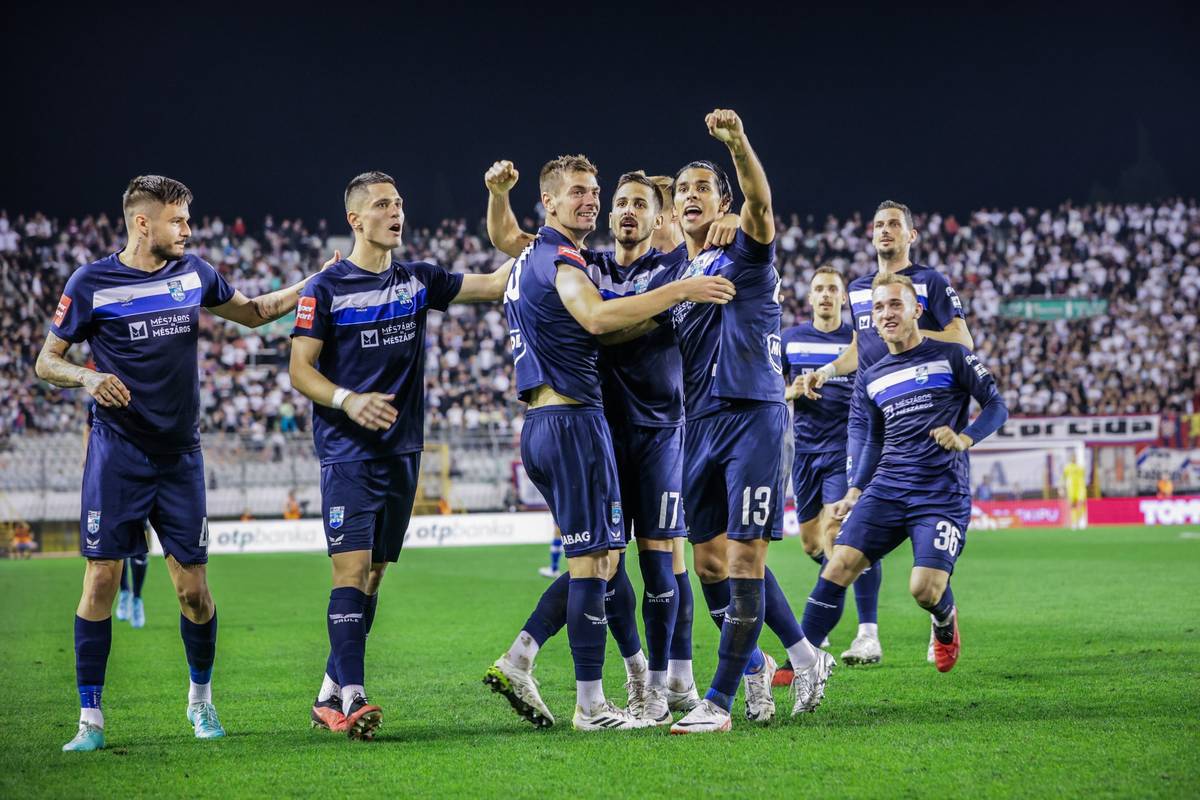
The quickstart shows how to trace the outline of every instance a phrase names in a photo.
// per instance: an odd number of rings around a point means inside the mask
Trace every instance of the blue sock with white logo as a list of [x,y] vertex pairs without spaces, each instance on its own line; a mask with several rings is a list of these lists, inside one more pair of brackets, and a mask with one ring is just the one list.
[[[337,666],[332,649],[327,656],[326,674],[329,678],[318,697],[321,701],[336,694],[335,687],[340,688],[340,683],[338,679]],[[373,623],[378,603],[378,593],[371,595],[366,595],[367,599],[363,617],[364,639],[364,649],[365,647],[365,639],[369,636]]]
[[365,593],[352,586],[332,589],[328,606],[327,627],[331,651],[335,660],[338,682],[342,688],[349,686],[362,686],[364,682],[364,664],[366,635],[365,621],[368,599]]
[[677,611],[670,641],[669,660],[692,661],[692,628],[694,617],[694,598],[689,573],[685,571],[674,576],[678,594]]
[[76,660],[77,685],[82,712],[81,718],[102,728],[103,718],[100,712],[103,686],[105,679],[107,659],[110,653],[112,636],[112,617],[99,621],[88,621],[76,615],[74,625],[74,637]]
[[954,606],[954,595],[948,582],[945,590],[938,602],[929,610],[934,619],[934,633],[939,642],[943,644],[950,644],[953,640],[953,618],[952,613]]
[[876,561],[852,583],[859,624],[878,624],[878,605],[882,576],[882,561]]
[[132,593],[135,598],[141,598],[148,567],[148,557],[145,555],[129,559],[130,572],[132,573]]
[[599,578],[570,578],[567,605],[567,630],[577,681],[599,681],[602,677],[607,630],[605,614],[605,597],[606,581]]
[[757,650],[758,638],[764,623],[766,598],[763,579],[743,578],[731,578],[729,582],[730,598],[721,631],[721,636],[718,650],[719,660],[711,686],[705,697],[728,711],[736,694],[741,677],[746,671],[751,657]]
[[[702,591],[709,609],[710,617],[719,629],[723,629],[723,624],[730,601],[730,579],[726,578],[714,583],[707,583],[701,582]],[[757,673],[765,664],[765,659],[760,649],[756,647],[753,652],[747,665],[746,672],[750,674]]]
[[562,540],[560,536],[555,536],[550,546],[550,567],[553,572],[559,572],[559,567],[564,550]]
[[642,609],[647,641],[649,669],[653,671],[666,671],[671,641],[678,610],[676,578],[673,573],[673,555],[669,552],[647,550],[639,553],[639,560],[644,582]]
[[820,644],[836,626],[842,614],[845,599],[846,587],[840,586],[820,576],[808,599],[803,616],[802,627],[804,634],[810,642]]
[[569,573],[564,571],[550,585],[544,592],[522,629],[529,633],[539,647],[548,639],[558,633],[567,622],[569,588],[571,579]]
[[605,600],[605,611],[608,621],[608,626],[623,658],[630,658],[638,654],[642,649],[636,618],[636,596],[625,568],[625,553],[621,551],[616,572],[608,582]]
[[764,590],[765,598],[765,623],[779,638],[785,648],[789,648],[805,637],[777,580],[769,568],[765,568]]

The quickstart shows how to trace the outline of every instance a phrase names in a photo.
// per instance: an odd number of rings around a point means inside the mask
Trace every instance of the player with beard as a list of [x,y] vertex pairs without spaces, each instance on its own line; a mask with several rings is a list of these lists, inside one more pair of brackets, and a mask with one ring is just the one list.
[[[835,541],[832,554],[810,596],[804,615],[804,630],[815,639],[831,631],[840,618],[847,588],[862,571],[909,538],[914,556],[909,589],[918,604],[929,612],[935,636],[935,664],[941,673],[952,669],[960,654],[959,620],[949,580],[963,548],[972,505],[967,449],[997,430],[1007,418],[1007,409],[990,374],[975,355],[962,345],[925,338],[917,322],[924,312],[912,281],[906,276],[886,272],[873,281],[873,322],[889,353],[861,371],[854,388],[867,415],[866,438],[845,498],[837,503],[834,516],[845,519]],[[972,397],[982,406],[979,416],[968,425],[969,408]]]
[[[645,586],[642,609],[650,659],[642,654],[634,613],[636,600],[621,557],[605,599],[610,629],[626,663],[629,711],[656,724],[670,724],[672,710],[689,711],[699,701],[691,671],[692,593],[684,561],[685,522],[681,504],[683,400],[681,358],[672,331],[650,324],[648,334],[639,328],[602,337],[599,363],[605,416],[612,433],[627,537],[637,536],[639,562]],[[651,246],[664,227],[662,197],[654,180],[637,171],[623,174],[618,181],[609,222],[615,241],[615,250],[582,250],[590,276],[605,300],[644,293],[653,277],[684,257],[681,247],[665,253]],[[507,198],[519,175],[510,162],[496,162],[484,178],[489,188],[489,234],[500,251],[518,254],[534,237],[520,230]],[[545,599],[558,598],[558,603],[541,602],[524,630],[539,646],[565,623],[566,578],[560,577]],[[722,246],[732,240],[738,220],[734,214],[711,228],[710,240]]]
[[684,502],[697,571],[713,621],[721,627],[719,662],[712,686],[700,704],[672,726],[673,734],[730,730],[730,709],[740,680],[745,673],[747,718],[766,722],[775,715],[770,686],[775,664],[758,650],[757,639],[764,621],[780,636],[797,667],[795,713],[814,709],[833,660],[809,646],[765,562],[768,540],[782,536],[782,447],[787,425],[780,355],[779,277],[774,267],[774,219],[766,176],[735,112],[718,109],[705,117],[709,133],[729,148],[745,199],[735,240],[729,247],[704,249],[709,226],[732,205],[732,188],[719,167],[707,161],[690,162],[675,175],[674,206],[686,240],[687,260],[651,284],[700,275],[724,275],[737,286],[737,297],[721,310],[685,303],[671,309],[670,318],[682,354],[685,402]]
[[[933,340],[958,343],[969,349],[973,348],[973,340],[965,321],[965,313],[960,299],[945,277],[935,269],[911,262],[911,249],[918,239],[911,212],[906,205],[889,200],[879,203],[872,222],[872,244],[876,252],[878,269],[875,274],[859,277],[850,283],[849,292],[855,335],[851,347],[831,363],[803,376],[797,388],[800,393],[813,401],[821,398],[818,390],[830,378],[863,371],[887,354],[887,347],[872,323],[872,283],[878,275],[899,274],[911,279],[923,311],[917,322],[924,336]],[[854,391],[852,395],[847,436],[847,474],[853,474],[862,446],[866,423],[866,409],[859,403],[860,393]],[[859,663],[869,650],[853,646],[842,656],[850,662]],[[934,635],[931,628],[927,657],[930,662],[934,662]]]
[[[77,269],[68,280],[35,367],[38,377],[63,388],[83,387],[94,400],[93,425],[89,435],[81,496],[81,553],[87,558],[82,595],[75,614],[76,675],[81,707],[79,730],[63,751],[92,751],[104,748],[103,686],[112,639],[111,617],[124,559],[146,554],[145,521],[153,526],[165,551],[168,570],[180,602],[180,626],[190,678],[186,716],[197,738],[219,738],[225,734],[212,702],[211,685],[218,621],[206,574],[208,542],[204,464],[200,446],[198,345],[201,307],[239,324],[257,328],[294,310],[304,282],[251,299],[234,290],[213,266],[186,251],[192,194],[183,183],[160,175],[134,177],[123,195],[123,211],[129,238],[124,250]],[[97,369],[75,365],[64,357],[71,345],[85,341],[90,345]]]
[[[548,221],[516,260],[505,298],[520,396],[529,405],[521,443],[523,465],[549,506],[562,535],[569,573],[565,603],[566,625],[576,672],[577,702],[572,724],[578,730],[605,730],[643,727],[652,723],[606,701],[601,682],[607,621],[605,597],[609,581],[615,578],[625,544],[623,514],[611,436],[602,408],[596,337],[630,329],[680,302],[726,303],[734,292],[727,279],[704,277],[605,301],[593,280],[580,247],[594,229],[599,210],[596,168],[583,156],[563,156],[543,166],[538,182]],[[518,714],[541,727],[554,723],[530,673],[537,650],[553,631],[546,622],[561,617],[564,604],[557,582],[549,588],[511,647],[486,673],[484,682],[506,697]],[[637,631],[630,612],[628,624]]]

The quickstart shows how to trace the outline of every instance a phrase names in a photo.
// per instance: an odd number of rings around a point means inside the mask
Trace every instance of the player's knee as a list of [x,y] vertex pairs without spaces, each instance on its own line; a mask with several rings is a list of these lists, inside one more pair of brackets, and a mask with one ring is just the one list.
[[828,560],[820,575],[825,579],[842,586],[847,586],[855,579],[862,570],[856,559],[841,551],[835,549],[833,555]]
[[910,592],[917,604],[924,608],[930,608],[936,605],[941,598],[943,589],[932,582],[922,580],[910,582]]
[[702,583],[716,583],[728,577],[728,564],[723,554],[710,547],[697,547],[693,549],[694,559],[694,571]]
[[191,612],[191,616],[202,616],[212,605],[211,597],[206,583],[196,583],[177,587],[177,595],[181,608]]
[[372,564],[369,573],[367,577],[365,593],[369,595],[377,594],[387,566],[386,562],[377,564]]

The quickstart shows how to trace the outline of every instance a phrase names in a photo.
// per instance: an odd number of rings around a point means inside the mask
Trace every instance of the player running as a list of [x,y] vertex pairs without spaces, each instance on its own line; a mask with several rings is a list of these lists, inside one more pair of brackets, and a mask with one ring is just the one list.
[[[973,340],[965,321],[965,313],[958,295],[941,273],[911,261],[911,248],[918,238],[910,209],[904,204],[886,200],[879,204],[872,221],[872,244],[876,252],[878,271],[873,275],[861,276],[850,283],[849,296],[855,329],[853,345],[834,361],[804,376],[798,388],[809,399],[819,399],[818,389],[830,378],[862,371],[887,354],[887,348],[872,322],[872,283],[878,275],[895,273],[909,278],[913,283],[923,310],[918,322],[924,336],[933,340],[957,343],[973,350]],[[859,393],[853,392],[848,426],[846,470],[851,475],[861,451],[866,422],[866,411],[859,403]],[[860,643],[858,637],[849,649],[841,655],[850,663],[859,663],[872,652],[870,646],[856,647]],[[927,658],[932,663],[934,659],[934,642],[931,634]],[[877,609],[867,609],[869,617],[874,613]]]
[[[178,181],[158,175],[134,177],[123,195],[123,211],[129,238],[124,250],[75,270],[65,288],[35,367],[39,378],[64,388],[83,387],[95,401],[94,424],[89,437],[81,497],[81,553],[87,558],[82,595],[75,616],[76,673],[81,705],[79,730],[64,751],[92,751],[105,747],[101,698],[112,637],[112,608],[124,559],[147,553],[144,523],[148,519],[158,534],[181,606],[180,629],[190,674],[187,717],[198,739],[225,735],[210,696],[217,630],[216,610],[206,580],[208,539],[204,469],[199,437],[199,389],[197,347],[201,306],[230,321],[253,327],[278,319],[295,308],[303,282],[250,300],[232,288],[211,264],[184,252],[189,238],[190,190]],[[71,345],[88,341],[97,369],[75,365],[64,357]]]
[[[1001,427],[1008,412],[991,376],[975,355],[962,345],[925,338],[917,323],[923,311],[913,282],[905,276],[892,273],[878,275],[873,284],[873,321],[890,352],[860,374],[855,390],[867,414],[867,436],[845,498],[837,504],[835,514],[844,520],[830,558],[808,600],[803,621],[804,630],[814,638],[828,634],[840,619],[847,586],[864,570],[906,539],[911,539],[914,559],[909,588],[917,604],[931,613],[937,670],[947,673],[955,664],[960,654],[960,637],[950,577],[964,546],[971,507],[968,449]],[[967,425],[971,397],[983,408],[975,421]]]
[[375,616],[380,583],[388,564],[398,561],[415,497],[424,429],[425,324],[429,308],[444,312],[451,303],[498,301],[502,296],[512,262],[489,275],[453,274],[432,263],[395,261],[392,252],[401,243],[404,220],[403,202],[393,178],[383,172],[365,172],[350,181],[344,195],[346,216],[355,237],[351,255],[332,264],[305,287],[293,329],[290,374],[294,387],[314,403],[314,440],[321,463],[322,514],[333,576],[327,618],[330,652],[323,682],[311,712],[313,725],[346,732],[350,739],[371,739],[382,721],[381,708],[368,702],[364,685],[365,642]]
[[[599,209],[599,187],[594,166],[584,156],[563,156],[543,166],[538,182],[548,221],[516,260],[505,299],[520,398],[529,404],[521,439],[522,460],[531,479],[544,496],[562,536],[569,567],[565,596],[559,579],[547,591],[511,647],[488,670],[483,681],[507,698],[517,713],[539,727],[553,725],[553,717],[540,696],[530,671],[539,646],[559,627],[554,621],[564,615],[576,671],[577,702],[572,725],[579,730],[640,728],[652,723],[606,701],[601,682],[607,626],[606,593],[620,566],[618,551],[625,548],[624,521],[611,435],[603,414],[596,337],[628,329],[681,302],[724,303],[734,294],[732,284],[721,278],[700,277],[605,302],[589,273],[589,264],[579,249],[595,227]],[[637,635],[630,598],[627,628]]]
[[[710,162],[691,162],[676,174],[673,203],[686,240],[687,261],[655,278],[652,284],[700,275],[724,275],[738,287],[734,301],[720,310],[685,302],[671,310],[670,318],[681,350],[686,409],[683,496],[698,573],[713,620],[721,627],[720,659],[714,681],[704,700],[671,727],[673,734],[730,730],[730,707],[745,672],[747,717],[766,722],[775,712],[769,688],[775,665],[757,649],[757,639],[765,618],[789,648],[789,657],[802,666],[797,685],[823,681],[828,670],[803,636],[765,562],[767,540],[781,534],[782,498],[782,444],[787,426],[780,358],[778,276],[774,268],[774,221],[767,179],[735,112],[719,109],[705,117],[709,133],[729,147],[746,200],[734,242],[728,247],[704,249],[710,226],[732,205],[732,189],[720,168]],[[795,710],[801,710],[814,692],[805,688]]]
[[[699,701],[691,671],[691,588],[685,565],[683,538],[686,532],[681,504],[683,399],[681,363],[673,332],[650,324],[648,333],[635,329],[601,337],[599,368],[605,414],[613,439],[626,536],[637,535],[639,562],[645,585],[642,607],[650,658],[642,652],[635,619],[636,598],[624,566],[624,551],[605,597],[610,630],[625,661],[630,712],[659,724],[670,724],[672,710],[689,711]],[[605,300],[644,293],[653,277],[685,257],[681,247],[663,253],[651,245],[664,227],[663,200],[655,180],[638,171],[623,174],[618,180],[609,221],[617,246],[611,251],[582,250],[590,277]],[[489,187],[489,233],[494,244],[504,252],[519,253],[534,237],[520,230],[507,198],[519,175],[510,162],[497,162],[484,178]],[[565,624],[565,599],[569,579],[561,579],[554,589],[561,601],[537,607],[556,612],[554,619],[532,619],[528,628],[538,646]],[[731,241],[738,219],[731,214],[732,225],[713,224],[710,237],[723,244]]]
[[[830,363],[851,346],[855,329],[841,319],[847,297],[844,277],[830,265],[818,268],[811,279],[808,301],[813,313],[812,320],[782,331],[784,378],[790,382],[785,395],[793,404],[795,456],[791,470],[802,543],[807,554],[823,568],[839,524],[832,514],[833,505],[844,497],[847,488],[846,459],[846,428],[854,375],[833,377],[825,386],[821,400],[807,399],[801,391],[803,376]],[[847,664],[876,664],[883,658],[876,625],[881,563],[864,572],[854,585],[859,621],[858,634],[849,650],[841,655]],[[782,666],[773,683],[781,686],[791,681],[791,663]]]

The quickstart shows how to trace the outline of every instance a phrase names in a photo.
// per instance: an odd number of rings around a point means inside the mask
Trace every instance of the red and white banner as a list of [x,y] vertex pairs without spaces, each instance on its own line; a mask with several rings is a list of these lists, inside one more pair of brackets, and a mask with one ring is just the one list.
[[1069,510],[1064,500],[975,501],[972,506],[971,527],[977,529],[988,529],[1026,527],[1063,527],[1069,524]]
[[1124,524],[1147,525],[1167,525],[1200,524],[1200,496],[1186,496],[1162,499],[1147,497],[1089,499],[1088,504],[1088,524],[1093,525],[1117,525]]

